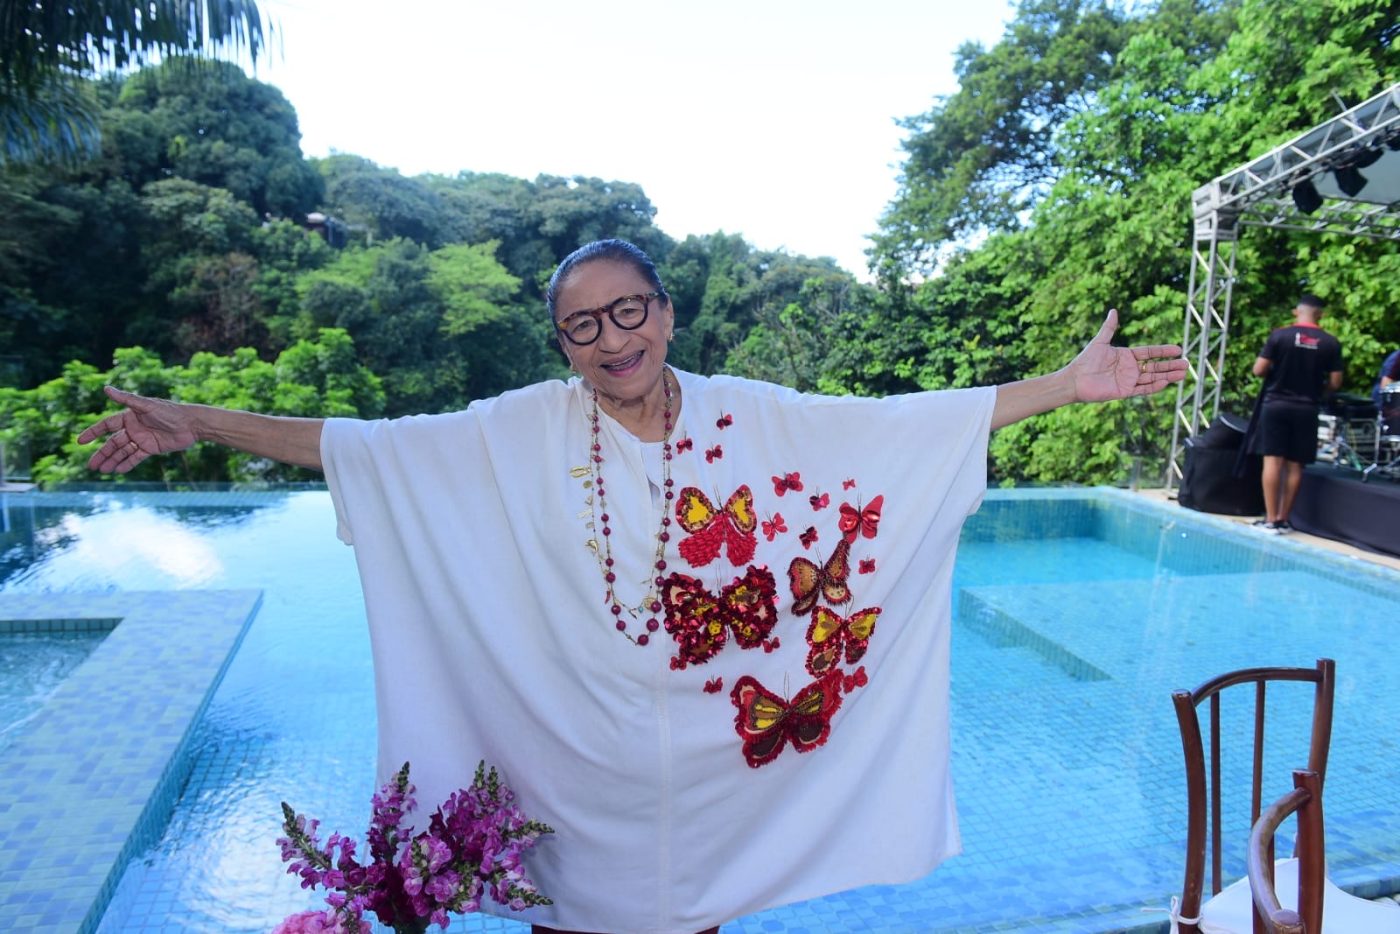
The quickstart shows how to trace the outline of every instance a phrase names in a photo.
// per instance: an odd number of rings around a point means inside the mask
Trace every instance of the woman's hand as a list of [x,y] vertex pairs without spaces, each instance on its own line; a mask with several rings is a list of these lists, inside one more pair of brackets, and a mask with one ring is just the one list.
[[83,430],[76,439],[81,445],[106,436],[106,442],[89,458],[89,468],[106,473],[127,473],[151,456],[187,449],[199,440],[195,428],[194,408],[166,400],[145,397],[108,386],[103,389],[112,401],[127,407],[122,411],[106,417]]
[[1187,361],[1181,357],[1182,349],[1176,345],[1148,345],[1128,348],[1112,346],[1110,342],[1118,325],[1117,310],[1110,310],[1099,331],[1067,368],[1073,384],[1075,400],[1082,402],[1101,402],[1154,393],[1183,378],[1187,371]]
[[999,386],[990,427],[994,430],[1071,403],[1108,401],[1156,392],[1185,378],[1187,364],[1178,345],[1148,345],[1128,348],[1114,347],[1110,342],[1119,322],[1116,310],[1110,310],[1100,330],[1069,365],[1054,373]]

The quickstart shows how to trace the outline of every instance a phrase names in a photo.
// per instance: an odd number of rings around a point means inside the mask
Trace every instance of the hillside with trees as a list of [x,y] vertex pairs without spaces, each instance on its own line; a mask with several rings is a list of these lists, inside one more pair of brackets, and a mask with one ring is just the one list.
[[[964,45],[957,58],[958,91],[907,119],[899,190],[873,237],[870,285],[828,260],[764,251],[723,230],[677,241],[654,225],[655,207],[636,183],[584,177],[521,178],[470,172],[410,177],[354,154],[304,158],[295,112],[279,91],[227,63],[177,59],[117,76],[75,78],[94,111],[93,147],[80,156],[10,158],[0,169],[0,444],[27,453],[39,482],[94,481],[71,438],[104,410],[103,382],[177,398],[287,414],[376,416],[448,410],[532,381],[566,376],[543,306],[543,285],[561,257],[588,240],[615,235],[637,242],[657,260],[678,310],[673,364],[700,373],[731,372],[818,392],[874,394],[996,383],[1045,372],[1066,362],[1115,305],[1130,343],[1179,340],[1190,268],[1190,191],[1400,79],[1400,1],[1162,0],[1153,4],[1025,0],[996,46]],[[1331,299],[1328,326],[1343,340],[1348,390],[1368,392],[1373,368],[1400,340],[1400,256],[1394,243],[1256,230],[1241,239],[1225,406],[1240,411],[1254,390],[1248,362],[1303,289]],[[1146,477],[1161,477],[1175,395],[1063,409],[996,433],[991,451],[994,480],[1005,483],[1123,483],[1138,460]],[[295,470],[202,448],[181,459],[148,460],[130,479],[176,481],[304,478]]]

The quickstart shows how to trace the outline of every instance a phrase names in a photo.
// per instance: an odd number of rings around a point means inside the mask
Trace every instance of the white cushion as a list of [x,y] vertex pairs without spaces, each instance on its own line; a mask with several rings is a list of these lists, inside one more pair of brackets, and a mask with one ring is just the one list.
[[[1349,894],[1327,880],[1324,887],[1323,930],[1326,934],[1400,934],[1400,905],[1369,901]],[[1248,878],[1244,876],[1202,905],[1200,928],[1203,934],[1252,934],[1252,898]],[[1298,866],[1296,859],[1281,859],[1275,863],[1275,889],[1282,907],[1297,911]]]

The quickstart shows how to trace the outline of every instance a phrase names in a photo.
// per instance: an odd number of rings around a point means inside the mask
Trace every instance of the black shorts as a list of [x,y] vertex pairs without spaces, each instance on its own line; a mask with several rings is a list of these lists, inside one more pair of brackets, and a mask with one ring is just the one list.
[[1280,456],[1290,461],[1307,464],[1315,462],[1318,443],[1318,407],[1310,405],[1281,402],[1271,402],[1263,405],[1255,437],[1250,447],[1252,453],[1268,456]]

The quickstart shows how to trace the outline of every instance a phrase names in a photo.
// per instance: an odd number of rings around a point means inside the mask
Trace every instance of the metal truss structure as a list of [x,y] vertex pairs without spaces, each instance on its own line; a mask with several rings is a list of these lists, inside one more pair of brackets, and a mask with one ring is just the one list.
[[1173,491],[1183,475],[1184,441],[1218,416],[1230,322],[1232,289],[1236,278],[1236,245],[1241,227],[1249,226],[1400,240],[1400,86],[1399,82],[1378,95],[1196,190],[1192,198],[1194,225],[1192,260],[1182,342],[1189,372],[1179,385],[1166,487]]

